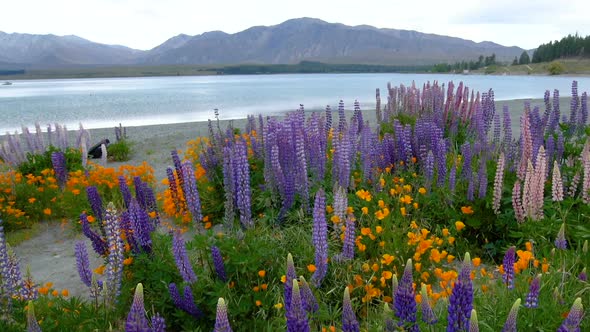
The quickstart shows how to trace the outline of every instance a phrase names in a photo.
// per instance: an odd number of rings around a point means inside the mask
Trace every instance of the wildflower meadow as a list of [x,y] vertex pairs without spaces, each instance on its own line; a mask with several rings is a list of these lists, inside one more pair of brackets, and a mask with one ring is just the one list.
[[[584,308],[590,303],[590,285],[588,281],[590,222],[590,132],[586,92],[579,94],[575,80],[569,98],[560,97],[560,91],[546,91],[541,106],[525,102],[520,110],[497,109],[493,91],[477,92],[460,83],[388,86],[384,92],[376,90],[376,107],[363,111],[357,101],[347,110],[344,101],[323,111],[306,112],[304,106],[281,117],[248,116],[245,127],[221,126],[219,119],[210,120],[208,137],[196,137],[183,149],[171,151],[166,179],[156,179],[151,165],[109,167],[106,146],[101,162],[86,161],[89,137],[82,127],[73,136],[62,126],[5,136],[0,149],[0,331],[11,331],[426,331],[590,331],[590,320]],[[79,277],[87,287],[87,296],[73,297],[49,283],[36,283],[34,271],[27,271],[6,241],[6,234],[49,219],[71,224],[91,241],[91,247],[82,241],[72,242]],[[102,265],[91,266],[89,255],[101,256]],[[562,101],[569,101],[569,108],[563,109]]]

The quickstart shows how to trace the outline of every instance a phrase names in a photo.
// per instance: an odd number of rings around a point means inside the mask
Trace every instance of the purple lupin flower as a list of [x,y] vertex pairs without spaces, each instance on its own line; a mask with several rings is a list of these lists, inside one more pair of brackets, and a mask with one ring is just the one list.
[[177,150],[171,150],[171,155],[178,179],[180,187],[182,190],[184,187],[184,178],[181,160],[180,159]]
[[429,325],[433,325],[437,323],[439,321],[438,320],[433,310],[427,293],[427,289],[426,284],[422,283],[421,288],[421,299],[422,297],[421,305],[422,317],[422,321]]
[[151,246],[152,244],[150,235],[153,230],[153,226],[149,220],[149,216],[145,210],[140,207],[136,199],[132,199],[128,211],[131,228],[133,232],[133,236],[136,243],[140,249],[146,252],[151,252]]
[[102,200],[97,188],[94,186],[88,186],[86,189],[89,202],[95,217],[96,217],[97,221],[102,222],[104,213],[103,204]]
[[503,265],[504,273],[502,277],[505,284],[507,284],[508,289],[514,289],[514,278],[515,270],[514,272],[515,254],[515,247],[513,246],[506,251],[503,261]]
[[309,323],[307,319],[305,311],[304,312],[299,286],[297,279],[292,279],[292,292],[291,303],[289,308],[286,312],[287,328],[287,332],[309,332],[310,330]]
[[179,231],[173,231],[173,243],[172,248],[173,254],[176,264],[181,276],[185,282],[191,284],[197,281],[197,277],[193,269],[188,256],[183,238]]
[[580,332],[580,324],[582,320],[584,313],[582,302],[580,297],[575,299],[575,300],[568,314],[568,315],[557,330],[557,332]]
[[301,288],[300,288],[303,307],[307,313],[312,314],[319,310],[319,306],[315,297],[309,285],[304,277],[300,275],[299,279],[301,284]]
[[312,239],[315,249],[315,262],[316,270],[312,277],[312,281],[316,288],[320,286],[327,272],[328,264],[327,265],[328,255],[327,228],[327,224],[325,212],[326,211],[325,202],[325,195],[324,191],[321,187],[316,194],[313,212],[313,234]]
[[469,327],[468,332],[479,332],[479,328],[478,323],[477,313],[475,309],[471,309],[471,314],[469,322]]
[[215,323],[214,332],[232,332],[232,331],[227,315],[227,308],[225,302],[223,298],[219,298],[217,304],[216,319]]
[[165,319],[158,313],[156,313],[151,319],[151,325],[152,327],[151,332],[165,332],[166,330],[166,326]]
[[519,308],[521,303],[521,299],[519,297],[512,306],[506,321],[503,327],[502,332],[517,332],[517,316]]
[[350,288],[346,287],[344,293],[343,303],[342,316],[342,328],[343,332],[360,332],[360,327],[351,304],[349,289]]
[[457,166],[455,162],[453,162],[451,168],[449,175],[449,190],[453,193],[455,192],[456,182],[456,178]]
[[211,248],[212,259],[213,261],[215,270],[218,277],[221,281],[226,282],[227,280],[227,276],[225,270],[223,259],[219,248],[218,247],[213,245]]
[[174,174],[174,170],[170,167],[167,167],[166,172],[169,185],[169,187],[172,199],[176,208],[176,211],[179,211],[181,202],[179,198],[178,186],[177,185],[176,178]]
[[177,287],[175,283],[171,283],[169,286],[169,292],[175,306],[196,318],[200,318],[203,314],[194,302],[194,299],[192,293],[192,289],[187,285],[184,289],[183,296],[180,295]]
[[85,242],[81,241],[77,241],[75,244],[75,253],[77,268],[80,277],[82,282],[89,287],[91,287],[92,273],[90,266],[88,254]]
[[51,160],[58,184],[63,189],[66,183],[67,179],[67,174],[66,161],[65,154],[61,151],[56,151],[51,154]]
[[250,228],[254,226],[251,216],[251,198],[250,177],[246,143],[240,140],[233,146],[232,164],[234,175],[234,186],[236,198],[236,204],[240,214],[240,222],[244,228]]
[[121,174],[118,178],[119,188],[122,194],[123,200],[126,208],[129,208],[130,203],[132,195],[129,187],[127,184],[126,178],[122,175]]
[[9,307],[11,306],[11,300],[13,295],[15,295],[21,282],[21,275],[17,265],[15,266],[11,261],[2,224],[2,220],[0,218],[0,288],[2,291],[0,294],[0,299],[5,297]]
[[471,271],[471,261],[470,254],[466,252],[458,278],[453,288],[451,295],[449,299],[447,332],[463,331],[467,329],[469,325],[470,317],[473,306],[473,285],[470,277]]
[[580,281],[584,281],[584,282],[588,281],[588,277],[586,271],[586,269],[585,266],[578,276],[578,278]]
[[232,166],[232,149],[229,145],[222,148],[224,157],[222,163],[223,181],[223,185],[225,198],[224,207],[224,223],[227,227],[227,229],[231,229],[233,225],[235,213],[234,212],[234,199],[235,195],[234,180],[234,174]]
[[180,295],[177,285],[174,283],[170,283],[168,288],[170,296],[174,305],[180,309],[182,309],[183,301],[182,297]]
[[567,248],[567,241],[565,237],[565,223],[562,223],[554,243],[556,248],[562,250],[566,250]]
[[401,320],[398,322],[398,326],[402,326],[411,332],[418,332],[419,328],[416,322],[416,314],[417,308],[413,286],[412,270],[413,266],[412,259],[408,259],[405,267],[403,276],[395,293],[394,301],[395,315]]
[[524,306],[528,308],[537,308],[538,306],[538,300],[540,289],[541,274],[538,274],[532,281],[529,288],[529,292],[527,295]]
[[294,279],[295,281],[297,277],[296,275],[292,254],[288,253],[287,260],[287,265],[286,278],[284,286],[284,291],[285,307],[286,311],[290,310],[292,295],[293,290],[292,285]]
[[80,218],[83,234],[91,240],[92,245],[95,252],[102,256],[106,255],[108,251],[107,243],[104,239],[91,229],[88,219],[85,213],[80,214]]
[[393,311],[389,303],[384,302],[383,306],[384,330],[384,331],[388,332],[392,332],[396,331],[397,327],[397,323],[394,321],[393,316],[394,316]]
[[429,150],[425,161],[424,172],[426,182],[426,186],[429,190],[431,186],[433,181],[434,169],[434,156],[431,150]]
[[115,303],[120,293],[123,274],[124,248],[124,244],[121,238],[121,231],[119,222],[113,202],[112,202],[107,205],[105,216],[105,228],[109,252],[107,258],[107,268],[106,287],[107,293],[105,297],[108,303],[113,304]]
[[480,166],[478,174],[478,180],[479,184],[478,197],[481,199],[485,198],[487,190],[487,183],[488,185],[487,177],[487,173],[486,160],[483,156],[480,160]]
[[182,170],[184,186],[183,189],[186,201],[188,208],[192,215],[194,222],[200,225],[200,221],[202,220],[201,205],[200,199],[193,167],[192,163],[189,161],[185,161],[182,165]]
[[355,220],[354,215],[350,214],[346,216],[346,228],[344,236],[344,242],[341,254],[339,255],[338,260],[350,260],[354,259],[355,232]]
[[35,314],[33,301],[29,300],[28,302],[27,311],[27,332],[42,332],[41,328],[38,323]]
[[143,182],[139,176],[134,176],[133,179],[135,190],[135,198],[138,202],[139,206],[145,209],[147,208],[146,197],[146,193],[144,189],[146,188],[143,183]]
[[140,282],[136,287],[134,296],[132,304],[126,321],[125,328],[125,332],[143,332],[150,331],[147,318],[146,319],[144,303],[143,286]]

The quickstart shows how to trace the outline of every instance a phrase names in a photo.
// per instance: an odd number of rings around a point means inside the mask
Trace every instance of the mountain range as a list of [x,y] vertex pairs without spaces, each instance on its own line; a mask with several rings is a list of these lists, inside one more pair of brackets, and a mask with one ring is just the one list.
[[494,53],[498,61],[510,61],[521,54],[523,49],[515,46],[509,47],[486,41],[478,43],[459,38],[406,30],[381,29],[366,25],[352,26],[309,18],[300,18],[286,21],[275,26],[256,26],[231,35],[221,31],[213,31],[193,36],[181,34],[171,38],[155,48],[145,51],[118,45],[100,44],[75,36],[38,35],[0,32],[0,67],[25,67],[29,68],[94,66],[99,65],[166,65],[259,64],[291,64],[303,61],[317,61],[331,63],[402,65],[419,65],[466,60],[476,60],[479,55],[487,56]]

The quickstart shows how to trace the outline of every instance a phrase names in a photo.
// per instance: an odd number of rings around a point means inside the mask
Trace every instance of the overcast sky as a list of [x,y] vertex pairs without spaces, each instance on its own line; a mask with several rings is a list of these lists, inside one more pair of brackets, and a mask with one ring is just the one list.
[[309,17],[351,25],[367,24],[382,28],[406,29],[464,38],[479,42],[486,40],[509,46],[514,45],[529,49],[551,40],[559,39],[568,34],[577,32],[583,36],[590,35],[590,6],[588,0],[536,0],[503,0],[485,1],[469,0],[450,1],[440,0],[431,1],[419,0],[348,1],[304,0],[250,0],[246,1],[208,0],[2,0],[0,7],[0,31],[38,34],[75,35],[97,42],[123,45],[139,49],[150,49],[180,33],[194,35],[213,30],[220,30],[230,33],[238,32],[255,25],[275,25],[292,18]]

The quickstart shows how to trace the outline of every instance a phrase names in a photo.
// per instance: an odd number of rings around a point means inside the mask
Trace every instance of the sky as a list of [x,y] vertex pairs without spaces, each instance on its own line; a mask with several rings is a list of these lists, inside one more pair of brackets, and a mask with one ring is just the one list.
[[527,49],[535,48],[539,45],[577,32],[581,36],[590,35],[589,6],[587,0],[536,0],[496,0],[492,1],[462,0],[391,0],[365,1],[297,0],[251,0],[245,1],[205,0],[3,0],[0,9],[0,31],[39,34],[76,35],[96,42],[121,45],[144,50],[150,49],[179,34],[197,35],[208,31],[219,30],[229,33],[239,32],[252,26],[275,25],[292,18],[307,17],[318,18],[328,22],[350,25],[370,25],[380,28],[404,29],[457,37],[477,41],[491,41],[507,46],[517,46]]

